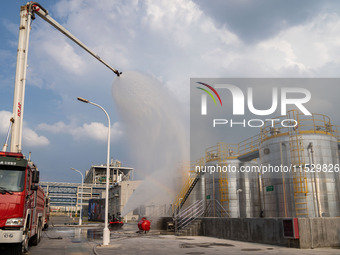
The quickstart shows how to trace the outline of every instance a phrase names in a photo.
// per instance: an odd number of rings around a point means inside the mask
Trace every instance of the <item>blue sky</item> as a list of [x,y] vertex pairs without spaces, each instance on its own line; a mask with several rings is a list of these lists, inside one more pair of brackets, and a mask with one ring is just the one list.
[[[47,1],[38,2],[49,11],[50,15],[111,65],[121,71],[135,70],[159,80],[179,101],[184,112],[189,112],[189,86],[191,77],[339,77],[340,29],[340,4],[333,1],[268,1],[234,0],[192,1],[186,0],[164,1],[145,1],[75,0]],[[71,167],[84,171],[90,168],[91,164],[106,163],[106,132],[107,124],[105,116],[99,109],[79,102],[75,99],[80,96],[102,105],[111,116],[112,125],[111,156],[122,161],[124,165],[138,168],[135,158],[127,145],[127,137],[112,96],[112,83],[116,75],[38,17],[33,21],[29,49],[24,118],[23,151],[26,156],[30,150],[41,172],[42,181],[79,181],[79,176],[70,170]],[[0,19],[0,89],[0,142],[4,143],[12,109],[20,8],[26,1],[8,1]],[[335,106],[324,101],[317,110],[321,113],[326,112],[339,123]],[[334,88],[335,95],[339,89]]]

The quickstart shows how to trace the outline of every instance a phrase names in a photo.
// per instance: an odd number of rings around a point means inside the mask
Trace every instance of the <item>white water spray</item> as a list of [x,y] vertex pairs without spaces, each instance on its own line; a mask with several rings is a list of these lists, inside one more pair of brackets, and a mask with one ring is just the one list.
[[177,169],[178,165],[181,161],[186,160],[188,155],[188,142],[183,115],[179,104],[174,95],[169,92],[166,87],[157,80],[137,72],[126,72],[114,81],[112,90],[113,92],[113,97],[124,124],[124,129],[130,145],[130,155],[136,161],[135,174],[140,177],[145,177],[143,182],[135,191],[128,201],[122,212],[122,216],[142,205],[144,205],[150,201],[161,204],[170,204],[178,191],[174,190],[175,184],[175,180],[179,178],[180,173]]

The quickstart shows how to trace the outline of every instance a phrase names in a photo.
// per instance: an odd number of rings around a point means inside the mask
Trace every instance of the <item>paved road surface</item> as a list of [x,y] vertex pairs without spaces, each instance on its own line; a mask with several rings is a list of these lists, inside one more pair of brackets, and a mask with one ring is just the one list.
[[260,255],[266,254],[275,255],[279,254],[288,255],[293,255],[298,254],[303,255],[308,254],[323,255],[340,254],[340,249],[316,249],[304,250],[260,244],[235,241],[200,236],[192,237],[183,237],[171,235],[161,235],[156,231],[151,231],[147,234],[136,234],[137,227],[136,224],[126,224],[122,230],[111,231],[111,240],[109,246],[102,247],[102,238],[103,226],[85,226],[81,227],[75,226],[67,226],[63,223],[72,223],[73,221],[66,217],[53,217],[52,221],[54,226],[51,225],[48,231],[44,231],[39,246],[31,246],[27,255],[47,255],[51,254],[55,255],[64,254],[75,255],[86,254],[107,255],[117,254],[129,255],[136,254],[140,255],[149,254],[205,254],[209,255],[222,254],[224,255],[229,254],[235,255],[239,254]]

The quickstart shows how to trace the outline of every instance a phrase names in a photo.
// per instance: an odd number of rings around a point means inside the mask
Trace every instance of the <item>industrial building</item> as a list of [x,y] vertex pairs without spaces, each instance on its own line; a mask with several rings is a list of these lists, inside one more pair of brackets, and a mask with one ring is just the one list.
[[[143,181],[124,181],[116,183],[110,188],[109,195],[109,209],[110,215],[117,215],[117,213],[122,213],[123,210],[128,200],[136,189],[141,183]],[[125,221],[136,220],[140,219],[139,218],[139,211],[137,211],[133,210],[123,217]]]
[[[106,178],[106,164],[102,164],[98,165],[92,165],[90,169],[85,173],[83,189],[81,183],[48,182],[41,182],[40,185],[44,190],[50,199],[50,203],[52,211],[63,211],[70,212],[79,211],[82,205],[84,217],[88,215],[88,208],[90,200],[96,201],[105,198]],[[120,161],[116,160],[110,162],[110,180],[109,203],[109,214],[114,216],[117,212],[121,213],[127,201],[141,182],[141,181],[131,181],[133,168],[127,167],[123,167]],[[134,215],[131,211],[125,218],[128,220],[138,219],[138,215]]]
[[[128,200],[139,185],[142,181],[133,181],[133,168],[127,167],[122,166],[121,162],[117,160],[111,160],[110,167],[110,178],[109,201],[109,212],[110,216],[115,216],[119,213],[122,213],[124,207]],[[105,186],[106,182],[106,173],[107,169],[106,164],[102,164],[98,165],[92,165],[90,169],[86,173],[83,183],[92,185],[94,187],[101,186]],[[123,217],[125,221],[130,220],[136,220],[140,217],[132,211]],[[103,192],[100,198],[103,199],[105,198],[105,192]],[[97,199],[92,202],[96,203]]]
[[[123,167],[120,161],[116,160],[115,161],[111,160],[110,167],[110,184],[118,183],[119,182],[124,181],[128,181],[133,178],[133,168],[127,167]],[[99,165],[92,165],[90,169],[91,170],[86,171],[85,174],[84,183],[90,183],[95,185],[99,184],[106,184],[106,168],[107,170],[106,164],[103,164]]]
[[[207,148],[203,157],[191,163],[187,170],[188,176],[182,189],[174,201],[172,210],[176,220],[178,230],[186,228],[195,219],[209,216],[228,218],[228,226],[231,227],[234,223],[241,224],[239,218],[250,219],[241,223],[247,233],[227,233],[222,228],[220,233],[209,230],[210,234],[233,239],[264,242],[272,235],[282,239],[266,243],[287,244],[299,239],[295,236],[283,237],[287,226],[292,230],[298,221],[301,232],[310,235],[311,231],[317,231],[323,223],[309,220],[308,231],[303,231],[303,227],[306,222],[302,219],[321,218],[330,218],[328,224],[339,225],[340,206],[339,136],[337,127],[332,125],[329,117],[321,114],[304,115],[293,109],[287,115],[275,118],[281,120],[286,119],[295,120],[296,125],[282,125],[282,121],[266,123],[261,129],[260,133],[237,144],[228,144],[221,142],[214,146]],[[325,237],[320,231],[304,238],[305,242],[302,246],[300,239],[300,246],[311,247]],[[264,226],[274,218],[279,219],[273,223],[273,231],[268,232],[262,239],[257,236],[248,236],[252,229],[259,231],[265,231]],[[216,169],[223,169],[226,171],[207,171],[212,168]],[[330,239],[333,232],[338,232],[330,229],[328,234]],[[211,214],[211,203],[213,208],[214,215]],[[288,224],[285,219],[292,219]]]
[[76,183],[54,182],[40,182],[40,186],[42,187],[49,198],[50,202],[51,210],[56,211],[64,211],[68,212],[80,210],[82,204],[85,212],[88,205],[89,199],[94,199],[101,198],[105,192],[105,185],[100,185],[84,184],[82,189],[81,183]]

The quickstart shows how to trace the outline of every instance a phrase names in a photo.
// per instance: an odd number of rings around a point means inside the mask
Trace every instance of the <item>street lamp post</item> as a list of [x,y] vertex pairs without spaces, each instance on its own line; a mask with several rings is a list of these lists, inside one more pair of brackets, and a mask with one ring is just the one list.
[[[128,198],[129,184],[127,184],[127,186],[125,196],[125,203],[124,208],[127,204]],[[126,224],[128,222],[127,217],[128,219],[127,215],[126,213],[125,222]]]
[[81,181],[82,179],[81,186],[81,200],[80,213],[79,224],[81,227],[82,223],[82,218],[83,216],[82,211],[83,195],[83,180],[84,180],[82,172],[76,169],[72,168],[70,169],[74,171],[75,171],[81,174]]
[[106,114],[108,121],[108,133],[107,152],[107,158],[106,183],[105,202],[105,225],[103,231],[103,244],[104,246],[109,245],[110,241],[110,232],[108,228],[108,205],[109,189],[109,185],[110,167],[109,163],[110,157],[110,126],[111,126],[110,122],[110,118],[108,114],[104,108],[97,104],[89,101],[89,100],[79,97],[77,99],[82,102],[91,104],[95,106],[100,108]]

